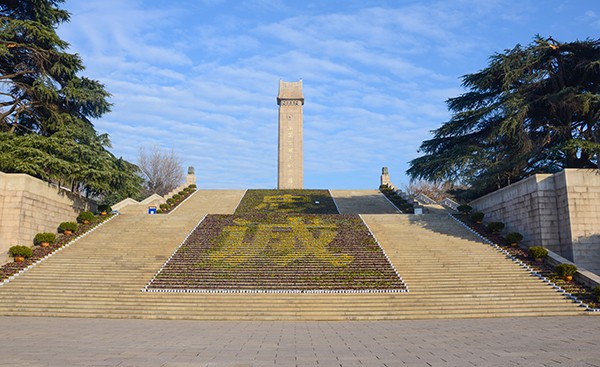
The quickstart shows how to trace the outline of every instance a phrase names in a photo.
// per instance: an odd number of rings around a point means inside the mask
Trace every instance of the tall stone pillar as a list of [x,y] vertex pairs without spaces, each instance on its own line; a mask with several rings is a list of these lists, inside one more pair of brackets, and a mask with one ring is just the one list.
[[303,189],[303,116],[302,107],[304,103],[304,99],[302,91],[302,80],[295,82],[286,82],[280,81],[277,102],[279,106],[278,166],[278,189]]

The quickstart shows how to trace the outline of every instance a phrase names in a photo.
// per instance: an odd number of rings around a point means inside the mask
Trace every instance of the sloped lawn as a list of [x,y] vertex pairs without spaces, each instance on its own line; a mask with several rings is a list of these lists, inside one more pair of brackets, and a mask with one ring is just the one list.
[[248,190],[244,196],[234,214],[276,213],[326,214],[338,214],[338,211],[332,198],[328,190]]
[[238,215],[209,215],[189,237],[146,288],[150,290],[178,289],[201,290],[277,290],[299,291],[336,290],[378,290],[401,291],[406,289],[404,284],[390,264],[379,246],[360,217],[356,215],[310,215],[288,214],[259,214]]

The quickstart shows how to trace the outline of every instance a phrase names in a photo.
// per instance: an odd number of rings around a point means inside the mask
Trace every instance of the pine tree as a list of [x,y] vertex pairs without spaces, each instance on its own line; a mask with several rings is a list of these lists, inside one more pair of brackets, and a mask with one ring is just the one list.
[[110,195],[116,198],[133,195],[139,192],[141,181],[137,174],[137,167],[113,156],[106,148],[110,147],[109,135],[97,133],[91,121],[110,111],[109,94],[101,83],[78,75],[84,68],[79,55],[67,53],[68,44],[56,35],[56,29],[60,24],[69,20],[70,14],[58,6],[64,0],[18,0],[1,2],[0,8],[0,170],[7,172],[20,172],[69,186],[73,191],[99,195]]
[[518,45],[513,49],[491,56],[489,66],[477,73],[463,76],[463,85],[469,91],[446,102],[453,117],[434,132],[433,138],[422,143],[420,150],[424,155],[411,161],[407,173],[414,179],[459,181],[471,185],[470,194],[480,195],[507,185],[534,173],[553,173],[565,168],[598,168],[600,148],[600,39],[560,43],[551,38],[536,37],[533,42],[525,47]]

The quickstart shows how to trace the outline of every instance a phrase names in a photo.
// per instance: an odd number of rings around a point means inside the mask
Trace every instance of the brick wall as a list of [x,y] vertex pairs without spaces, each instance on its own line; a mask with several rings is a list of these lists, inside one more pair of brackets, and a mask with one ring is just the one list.
[[538,174],[475,200],[470,204],[473,208],[486,214],[485,221],[503,221],[506,225],[506,231],[515,231],[524,234],[524,243],[529,246],[541,245],[589,270],[600,273],[600,171],[592,169],[567,169],[554,175]]
[[82,210],[95,210],[95,203],[72,193],[25,174],[8,174],[0,172],[0,264],[8,260],[7,251],[9,247],[18,244],[32,246],[34,235],[40,232],[51,232],[56,233],[58,225],[64,221],[73,221]]

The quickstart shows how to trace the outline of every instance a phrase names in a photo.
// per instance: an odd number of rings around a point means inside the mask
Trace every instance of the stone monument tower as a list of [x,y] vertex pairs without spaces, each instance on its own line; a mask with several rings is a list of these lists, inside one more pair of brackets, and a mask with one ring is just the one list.
[[278,166],[278,189],[303,189],[303,116],[302,107],[304,103],[304,99],[302,89],[302,81],[294,82],[284,82],[280,80],[279,85],[279,92],[277,98],[277,102],[279,106]]

